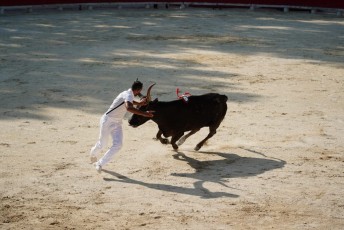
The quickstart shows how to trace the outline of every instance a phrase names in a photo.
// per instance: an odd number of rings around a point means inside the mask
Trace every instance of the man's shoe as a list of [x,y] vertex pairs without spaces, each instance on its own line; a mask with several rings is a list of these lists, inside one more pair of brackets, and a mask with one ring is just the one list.
[[96,169],[98,173],[101,173],[102,169],[102,166],[98,164],[96,164]]

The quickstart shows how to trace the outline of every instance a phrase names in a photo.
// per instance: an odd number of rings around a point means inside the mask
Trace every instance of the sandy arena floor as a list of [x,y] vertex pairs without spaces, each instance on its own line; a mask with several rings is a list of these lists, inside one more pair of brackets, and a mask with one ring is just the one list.
[[[269,10],[252,11],[241,9],[215,10],[205,9],[164,10],[124,10],[106,9],[89,11],[49,11],[0,15],[0,229],[195,229],[344,229],[344,19],[333,15],[294,12],[286,13]],[[152,94],[162,100],[174,100],[176,87],[195,95],[210,92],[218,92],[229,96],[227,115],[215,136],[198,152],[193,151],[194,146],[207,135],[207,129],[203,129],[180,146],[179,152],[152,139],[158,130],[154,122],[150,122],[136,129],[130,128],[125,120],[123,124],[125,141],[123,148],[99,175],[89,160],[89,151],[98,138],[99,120],[117,94],[130,86],[137,77],[146,85],[156,81]]]

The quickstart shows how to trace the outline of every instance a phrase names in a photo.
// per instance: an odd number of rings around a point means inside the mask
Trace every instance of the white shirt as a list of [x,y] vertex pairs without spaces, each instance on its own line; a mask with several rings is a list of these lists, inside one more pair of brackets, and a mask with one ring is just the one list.
[[[127,111],[124,103],[126,102],[130,102],[133,103],[134,99],[134,95],[132,90],[131,88],[125,91],[124,91],[117,96],[112,103],[107,112],[108,112],[114,108],[116,109],[115,109],[108,114],[106,115],[109,117],[119,121],[122,121]],[[119,105],[121,105],[117,108],[116,107]]]

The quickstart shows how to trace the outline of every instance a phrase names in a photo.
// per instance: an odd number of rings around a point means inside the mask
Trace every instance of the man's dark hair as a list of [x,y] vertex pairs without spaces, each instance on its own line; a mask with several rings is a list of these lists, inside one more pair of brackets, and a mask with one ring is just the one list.
[[143,85],[139,80],[135,80],[137,81],[133,81],[135,82],[133,83],[131,88],[133,91],[136,90],[142,89]]

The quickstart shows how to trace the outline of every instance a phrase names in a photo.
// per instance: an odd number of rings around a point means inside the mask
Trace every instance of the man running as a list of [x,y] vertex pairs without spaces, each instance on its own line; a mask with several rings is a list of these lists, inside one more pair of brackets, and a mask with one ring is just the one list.
[[[123,140],[122,121],[124,116],[127,111],[135,114],[147,117],[153,117],[153,113],[150,111],[145,112],[139,110],[134,107],[135,104],[140,106],[147,104],[146,99],[144,99],[139,102],[134,101],[134,96],[140,96],[143,85],[140,81],[137,80],[133,83],[131,88],[121,93],[115,98],[107,112],[101,117],[100,122],[100,133],[98,142],[94,146],[91,150],[90,154],[92,163],[96,163],[96,170],[100,173],[103,166],[109,162],[117,152],[121,149]],[[97,162],[97,156],[100,152],[100,151],[106,147],[110,135],[112,138],[112,145],[104,155]]]

